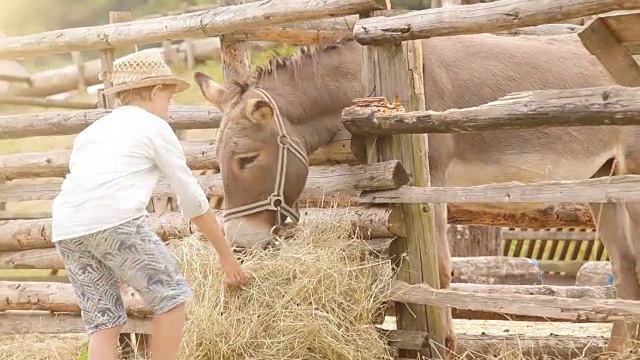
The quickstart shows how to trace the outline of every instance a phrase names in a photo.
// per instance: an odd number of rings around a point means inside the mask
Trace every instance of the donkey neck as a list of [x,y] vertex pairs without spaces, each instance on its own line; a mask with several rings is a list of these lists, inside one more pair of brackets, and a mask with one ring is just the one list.
[[353,98],[363,96],[364,89],[360,80],[359,52],[353,50],[353,44],[347,44],[330,47],[313,54],[304,54],[290,59],[282,60],[276,65],[269,69],[259,81],[259,86],[268,92],[277,104],[283,117],[288,120],[308,152],[314,151],[319,147],[328,143],[338,130],[342,128],[340,114],[344,108],[350,104]]

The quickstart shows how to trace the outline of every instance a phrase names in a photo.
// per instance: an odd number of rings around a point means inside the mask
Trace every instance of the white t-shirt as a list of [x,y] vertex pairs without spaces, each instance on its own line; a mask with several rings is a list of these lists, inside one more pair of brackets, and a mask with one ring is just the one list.
[[52,242],[80,236],[109,228],[148,213],[146,208],[160,175],[167,179],[177,196],[182,215],[188,219],[204,214],[210,208],[205,194],[187,165],[179,139],[165,120],[139,107],[133,106],[122,106],[90,125],[76,136],[71,153],[69,163],[70,172],[63,181],[59,195],[53,200],[52,217]]

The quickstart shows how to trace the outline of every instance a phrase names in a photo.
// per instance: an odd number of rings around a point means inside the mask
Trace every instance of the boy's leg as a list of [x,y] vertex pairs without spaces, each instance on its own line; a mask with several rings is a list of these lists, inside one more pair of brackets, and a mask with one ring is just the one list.
[[117,360],[117,338],[120,331],[127,319],[120,291],[119,280],[109,266],[93,255],[91,248],[96,240],[94,235],[89,235],[78,238],[63,240],[54,244],[64,263],[68,276],[80,305],[82,318],[88,331],[91,335],[88,356],[89,360]]
[[175,360],[182,340],[185,315],[184,310],[184,302],[192,297],[191,291],[185,279],[180,272],[175,260],[164,244],[148,225],[148,218],[144,216],[115,227],[104,232],[104,239],[99,245],[98,251],[101,258],[114,269],[119,276],[129,285],[136,290],[156,315],[152,323],[151,354],[153,360]]

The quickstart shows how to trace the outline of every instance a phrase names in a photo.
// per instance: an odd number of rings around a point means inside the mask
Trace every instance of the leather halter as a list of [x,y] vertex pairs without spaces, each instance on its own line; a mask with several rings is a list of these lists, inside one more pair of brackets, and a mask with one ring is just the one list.
[[299,221],[299,214],[296,203],[295,209],[289,206],[285,203],[284,194],[285,179],[289,153],[291,153],[304,163],[307,169],[309,168],[306,152],[301,150],[291,139],[286,131],[284,121],[274,100],[265,90],[258,88],[254,88],[272,107],[274,111],[274,118],[279,134],[277,142],[279,147],[278,156],[276,177],[273,191],[267,199],[261,200],[231,209],[226,209],[223,216],[225,222],[232,219],[244,216],[266,210],[276,211],[276,227],[282,226],[282,215],[283,213],[295,223]]

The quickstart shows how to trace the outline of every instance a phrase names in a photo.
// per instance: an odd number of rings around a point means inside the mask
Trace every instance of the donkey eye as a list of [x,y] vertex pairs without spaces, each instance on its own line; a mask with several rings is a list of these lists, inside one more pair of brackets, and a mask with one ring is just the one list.
[[259,154],[251,154],[253,155],[242,156],[238,158],[239,165],[240,169],[244,169],[258,158]]

